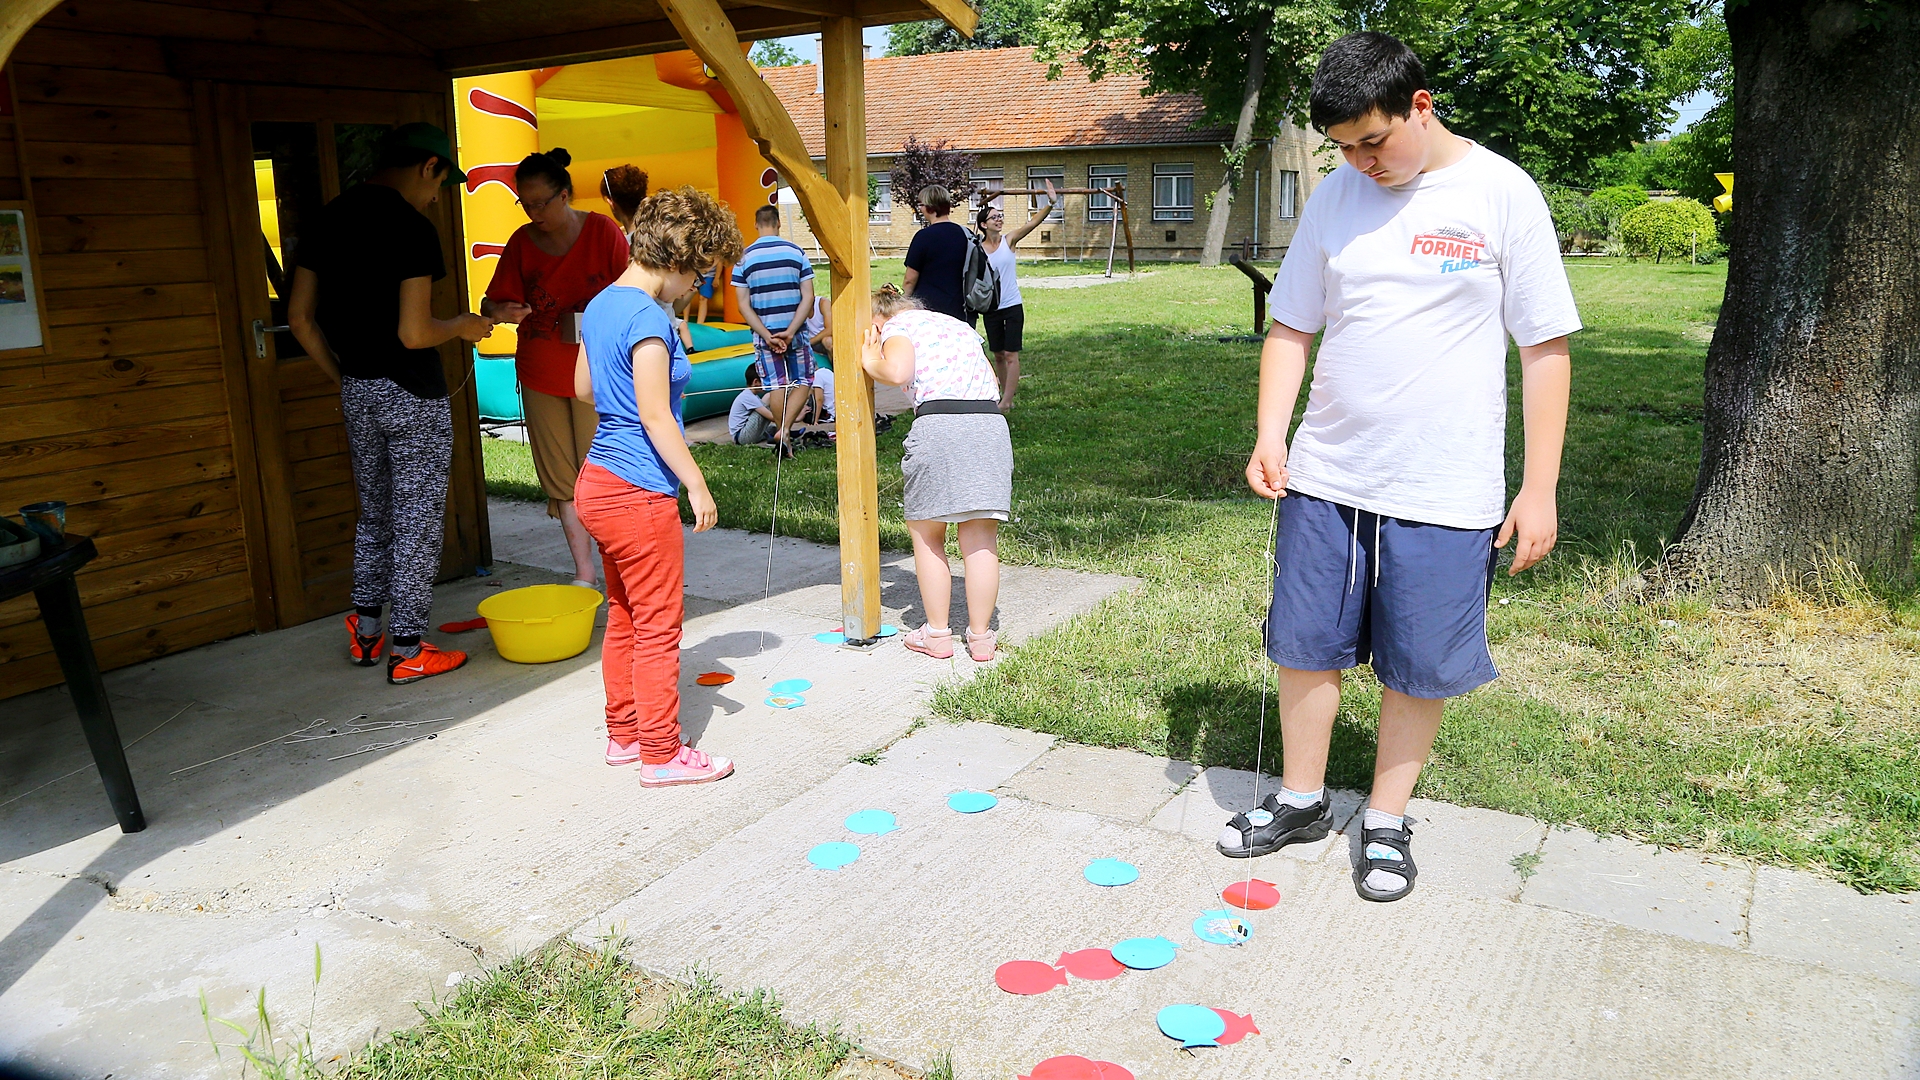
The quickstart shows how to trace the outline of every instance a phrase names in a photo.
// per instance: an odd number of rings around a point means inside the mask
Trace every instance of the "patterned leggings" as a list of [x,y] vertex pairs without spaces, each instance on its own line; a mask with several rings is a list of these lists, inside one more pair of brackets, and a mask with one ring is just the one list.
[[420,399],[390,380],[342,378],[342,408],[360,507],[355,539],[352,603],[357,607],[375,608],[392,601],[389,633],[397,637],[422,635],[428,627],[433,583],[440,565],[452,447],[450,399]]

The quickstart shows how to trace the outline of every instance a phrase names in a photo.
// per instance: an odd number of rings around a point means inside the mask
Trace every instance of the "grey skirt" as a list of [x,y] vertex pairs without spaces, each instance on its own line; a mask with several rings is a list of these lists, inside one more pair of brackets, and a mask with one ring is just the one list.
[[904,443],[904,516],[906,520],[963,520],[970,517],[992,517],[1005,521],[1010,513],[1013,460],[1009,430],[1004,416],[996,413],[926,414],[915,419]]

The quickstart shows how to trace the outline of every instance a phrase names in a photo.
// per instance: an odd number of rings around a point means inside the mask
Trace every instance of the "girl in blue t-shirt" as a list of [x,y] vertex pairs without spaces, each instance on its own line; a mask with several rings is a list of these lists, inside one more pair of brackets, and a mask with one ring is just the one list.
[[693,288],[702,268],[739,259],[743,244],[732,214],[711,195],[685,187],[656,194],[641,202],[632,219],[628,269],[589,303],[581,321],[581,351],[575,369],[575,395],[595,405],[599,423],[575,488],[576,512],[602,550],[609,606],[603,649],[608,765],[640,763],[641,785],[655,787],[712,781],[732,773],[732,761],[683,745],[679,719],[679,650],[683,615],[684,553],[677,494],[684,482],[699,532],[717,524],[717,507],[683,437],[682,395],[692,369],[670,309]]

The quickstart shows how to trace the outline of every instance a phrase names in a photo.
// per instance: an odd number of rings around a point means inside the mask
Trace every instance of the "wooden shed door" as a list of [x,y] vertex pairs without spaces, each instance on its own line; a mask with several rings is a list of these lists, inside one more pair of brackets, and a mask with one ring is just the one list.
[[[444,95],[226,85],[217,89],[239,300],[234,332],[246,355],[261,490],[278,621],[284,627],[348,609],[357,504],[336,388],[284,328],[294,268],[299,265],[301,236],[325,203],[369,174],[374,141],[396,124],[424,120],[450,129]],[[468,359],[457,341],[441,347],[449,386],[454,389],[455,443],[440,580],[460,576],[489,561],[477,421]],[[459,246],[457,198],[452,189],[429,210],[442,239],[449,276],[434,286],[433,308],[441,316],[458,309],[465,292]]]

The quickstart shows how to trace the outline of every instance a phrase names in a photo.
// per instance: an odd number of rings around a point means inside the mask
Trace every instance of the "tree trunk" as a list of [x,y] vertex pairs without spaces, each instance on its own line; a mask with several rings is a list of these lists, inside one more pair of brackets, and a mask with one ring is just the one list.
[[1251,138],[1264,81],[1269,28],[1265,20],[1256,20],[1249,49],[1243,99],[1226,168],[1219,187],[1214,195],[1200,265],[1210,267],[1220,265],[1235,190]]
[[1750,0],[1727,10],[1734,62],[1734,170],[1738,178],[1727,291],[1705,368],[1705,439],[1695,496],[1660,573],[1673,586],[1718,586],[1735,599],[1759,600],[1820,563],[1825,553],[1843,555],[1890,583],[1910,581],[1917,492],[1920,488],[1920,339],[1920,197],[1920,19],[1912,5],[1886,0],[1868,7],[1845,0]]

